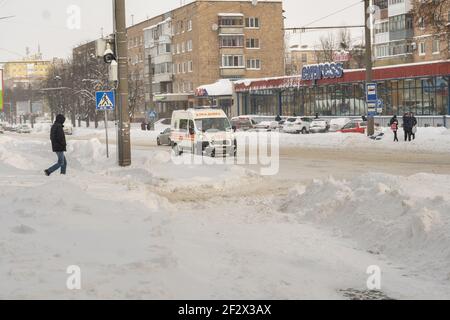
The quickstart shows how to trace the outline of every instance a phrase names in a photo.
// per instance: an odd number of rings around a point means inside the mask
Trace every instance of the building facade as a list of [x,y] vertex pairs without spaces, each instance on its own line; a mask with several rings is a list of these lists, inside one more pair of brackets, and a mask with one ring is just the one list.
[[144,29],[145,60],[149,61],[150,78],[152,83],[152,92],[146,96],[147,104],[154,103],[157,112],[162,116],[170,116],[173,110],[185,108],[197,104],[196,89],[201,85],[214,83],[221,79],[233,79],[254,78],[284,75],[284,21],[281,1],[229,1],[197,0],[163,15],[161,20]]
[[[353,70],[344,70],[344,73],[333,79],[309,80],[302,80],[301,76],[284,77],[237,82],[235,88],[237,95],[237,110],[239,115],[257,114],[274,116],[278,114],[286,116],[291,116],[295,114],[299,116],[313,116],[317,113],[322,116],[359,116],[368,114],[365,93],[365,69],[355,69]],[[449,94],[450,74],[450,60],[445,61],[423,62],[396,66],[378,67],[374,68],[374,80],[378,85],[378,95],[383,103],[383,115],[401,115],[407,112],[412,112],[420,116],[437,116],[450,114]]]
[[27,58],[22,60],[14,61],[7,62],[3,64],[4,74],[3,73],[4,82],[5,86],[11,88],[21,85],[26,87],[30,84],[41,81],[46,78],[50,69],[52,65],[52,61],[43,60],[41,55],[36,56]]
[[[414,0],[374,0],[374,4],[378,7],[374,28],[373,43],[375,65],[379,66],[441,60],[450,58],[449,51],[449,35],[447,31],[437,32],[432,25],[427,24],[423,18],[414,13]],[[440,9],[440,15],[434,18],[444,21],[445,20],[447,24],[450,20],[450,14],[449,7],[445,6]]]

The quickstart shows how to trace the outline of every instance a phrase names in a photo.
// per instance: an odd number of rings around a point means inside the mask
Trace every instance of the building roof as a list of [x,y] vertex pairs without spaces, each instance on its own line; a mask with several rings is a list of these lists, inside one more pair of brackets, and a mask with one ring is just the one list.
[[[383,80],[437,76],[443,76],[450,75],[450,60],[439,60],[441,61],[414,63],[381,67],[377,67],[373,69],[373,77],[374,81]],[[310,86],[313,81],[306,81],[302,80],[301,75],[289,76],[270,78],[252,79],[239,80],[235,82],[235,92],[245,92],[258,90],[277,89]],[[340,83],[365,82],[365,69],[352,69],[348,70],[344,70],[343,78],[327,79],[318,80],[316,85],[336,84]]]
[[197,93],[202,92],[202,94],[197,94],[200,96],[231,96],[233,93],[233,83],[231,80],[227,79],[220,79],[215,83],[207,85],[199,86],[201,87],[197,88]]

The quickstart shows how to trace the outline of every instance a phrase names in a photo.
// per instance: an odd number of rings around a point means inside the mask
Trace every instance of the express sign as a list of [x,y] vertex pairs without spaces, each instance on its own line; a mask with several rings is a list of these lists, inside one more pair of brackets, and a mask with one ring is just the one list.
[[302,80],[313,80],[330,79],[339,78],[343,77],[344,73],[344,67],[342,63],[326,63],[322,64],[310,65],[303,67],[302,74]]

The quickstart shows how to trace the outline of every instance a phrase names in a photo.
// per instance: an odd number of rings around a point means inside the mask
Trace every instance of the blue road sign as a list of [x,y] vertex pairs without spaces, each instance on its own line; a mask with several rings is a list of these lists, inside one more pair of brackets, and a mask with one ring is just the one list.
[[153,110],[152,110],[148,112],[148,117],[151,119],[156,119],[157,117],[157,113]]
[[366,101],[369,102],[377,102],[378,100],[377,88],[377,84],[375,83],[368,83],[366,86]]
[[115,95],[113,91],[108,91],[104,92],[96,92],[96,109],[99,110],[114,110],[115,108]]

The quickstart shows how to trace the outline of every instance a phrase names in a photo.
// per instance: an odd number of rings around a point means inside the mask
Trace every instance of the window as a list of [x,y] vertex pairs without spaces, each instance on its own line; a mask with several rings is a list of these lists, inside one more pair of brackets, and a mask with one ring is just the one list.
[[192,31],[192,20],[188,20],[188,27],[187,25],[188,31]]
[[260,25],[259,18],[253,17],[249,17],[251,18],[246,18],[246,28],[260,28]]
[[222,67],[225,68],[235,68],[239,67],[240,68],[244,68],[244,57],[241,55],[223,55],[222,58]]
[[222,48],[227,47],[243,47],[243,36],[222,36],[220,40],[220,44]]
[[389,22],[385,21],[387,22],[383,22],[375,24],[375,34],[380,34],[389,32]]
[[189,61],[188,64],[188,71],[189,73],[193,72],[193,61]]
[[223,27],[242,27],[243,25],[243,19],[240,17],[220,17],[219,20],[219,25]]
[[425,19],[422,17],[420,17],[418,23],[418,25],[421,30],[425,29]]
[[420,42],[419,45],[419,55],[423,56],[424,55],[426,54],[426,46],[425,42]]
[[379,58],[385,57],[389,56],[389,45],[384,45],[380,46],[377,46],[376,49],[376,56]]
[[192,40],[188,40],[186,45],[187,47],[187,51],[190,52],[193,50],[193,42]]
[[433,54],[439,54],[440,52],[440,40],[438,38],[434,38],[436,39],[433,39],[432,48]]
[[185,53],[186,49],[185,42],[182,42],[181,47],[182,47],[181,50],[182,53]]
[[247,69],[252,70],[260,70],[261,68],[261,64],[259,59],[251,59],[247,60]]
[[301,56],[301,60],[303,64],[309,63],[308,62],[308,60],[306,52],[305,54],[304,52]]
[[246,48],[253,49],[259,49],[260,47],[259,39],[255,39],[251,38],[246,40]]
[[188,125],[188,120],[184,119],[182,119],[181,118],[180,123],[179,129],[185,131],[187,131]]

